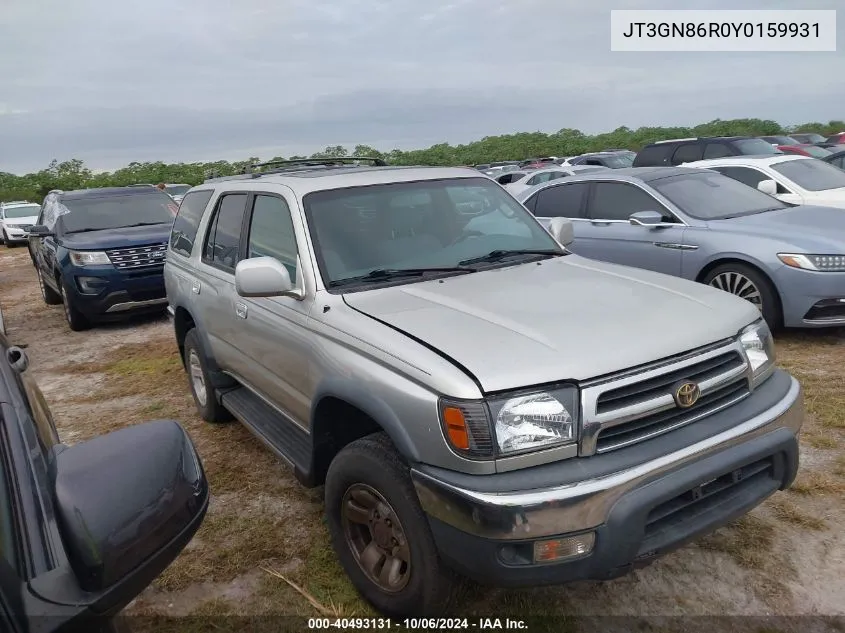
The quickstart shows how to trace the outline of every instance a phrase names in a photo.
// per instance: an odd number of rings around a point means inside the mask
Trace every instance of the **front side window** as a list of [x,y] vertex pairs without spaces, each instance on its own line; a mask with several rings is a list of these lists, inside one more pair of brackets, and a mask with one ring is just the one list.
[[544,173],[537,174],[528,180],[527,185],[532,186],[568,175],[564,172],[542,172]]
[[723,219],[788,208],[788,205],[758,190],[719,173],[701,171],[701,173],[679,175],[655,180],[649,184],[685,213],[696,219],[705,220]]
[[783,153],[771,144],[761,139],[741,139],[732,142],[741,155],[755,155],[776,154]]
[[[461,268],[463,261],[480,257],[499,250],[542,250],[560,252],[558,245],[525,208],[494,183],[485,178],[460,178],[364,186],[315,192],[306,195],[303,200],[309,230],[324,281],[328,287],[347,285],[349,280],[389,270],[415,268]],[[519,262],[518,256],[503,265]]]
[[75,199],[65,199],[57,203],[56,216],[57,229],[64,234],[140,226],[169,224],[173,222],[176,209],[172,199],[167,195],[154,190],[149,193],[99,197],[86,197]]
[[738,181],[751,187],[756,188],[761,181],[769,179],[769,176],[763,172],[756,169],[745,167],[713,167],[712,169],[726,176]]
[[628,221],[632,214],[643,211],[655,211],[664,215],[668,221],[673,221],[667,209],[652,196],[640,188],[631,184],[616,182],[595,182],[592,199],[588,207],[588,218],[598,220],[607,220]]
[[705,147],[703,158],[705,159],[718,158],[732,155],[732,153],[726,145],[722,143],[708,143]]
[[185,256],[190,256],[192,251],[200,221],[213,192],[209,190],[195,191],[185,196],[182,201],[173,224],[170,241],[171,250]]
[[239,247],[247,194],[223,194],[218,203],[216,213],[208,233],[204,255],[205,261],[219,268],[233,272],[239,260]]
[[266,195],[255,195],[250,223],[247,255],[249,258],[267,256],[275,258],[287,268],[292,283],[296,284],[297,274],[297,259],[298,251],[294,227],[289,208],[285,200],[279,197]]

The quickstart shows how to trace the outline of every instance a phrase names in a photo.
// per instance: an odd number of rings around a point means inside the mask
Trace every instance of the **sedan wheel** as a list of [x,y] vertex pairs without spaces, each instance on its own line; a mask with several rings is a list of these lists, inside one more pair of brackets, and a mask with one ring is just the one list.
[[719,274],[710,281],[710,285],[724,291],[729,292],[752,303],[763,313],[763,300],[761,292],[751,279],[738,272],[731,271],[727,271]]

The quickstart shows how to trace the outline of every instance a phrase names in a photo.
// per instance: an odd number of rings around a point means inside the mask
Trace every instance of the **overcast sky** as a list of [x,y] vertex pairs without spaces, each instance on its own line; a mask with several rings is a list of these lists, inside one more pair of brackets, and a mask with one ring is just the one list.
[[[577,128],[592,134],[622,126],[696,124],[717,118],[760,117],[788,124],[845,118],[845,16],[841,0],[736,0],[656,0],[587,2],[580,0],[145,0],[0,0],[0,170],[21,173],[42,168],[52,159],[83,158],[92,169],[116,169],[133,160],[195,161],[312,153],[329,144],[368,144],[383,150],[421,148],[440,142],[460,143],[500,133]],[[841,9],[838,24],[838,53],[623,53],[610,51],[610,8],[767,8]]]

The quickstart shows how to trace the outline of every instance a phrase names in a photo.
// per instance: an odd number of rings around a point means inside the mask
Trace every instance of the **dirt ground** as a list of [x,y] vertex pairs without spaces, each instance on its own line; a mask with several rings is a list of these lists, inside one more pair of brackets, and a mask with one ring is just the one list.
[[[239,424],[207,425],[196,416],[168,320],[163,317],[100,327],[81,334],[69,331],[59,306],[44,305],[25,247],[0,249],[0,298],[11,342],[27,345],[31,368],[51,406],[62,440],[69,445],[113,429],[148,419],[173,418],[182,423],[194,439],[206,467],[213,496],[208,516],[198,534],[178,560],[127,609],[132,614],[206,615],[213,614],[370,615],[347,581],[330,548],[322,516],[321,490],[308,491]],[[460,614],[502,617],[509,615],[738,615],[845,614],[845,457],[845,330],[778,334],[779,362],[803,382],[809,414],[802,436],[802,467],[797,484],[731,526],[626,577],[603,583],[580,583],[564,587],[517,591],[488,589],[466,583],[457,602]]]

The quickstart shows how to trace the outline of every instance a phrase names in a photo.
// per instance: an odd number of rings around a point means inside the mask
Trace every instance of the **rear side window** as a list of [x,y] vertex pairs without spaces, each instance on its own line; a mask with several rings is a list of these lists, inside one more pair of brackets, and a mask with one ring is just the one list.
[[701,160],[702,156],[702,144],[685,144],[678,147],[673,156],[672,161],[674,164],[679,165],[683,163]]
[[675,146],[668,144],[658,144],[645,147],[637,154],[633,162],[633,166],[655,166],[668,165],[671,154]]
[[247,194],[224,194],[218,203],[216,212],[212,225],[209,230],[203,259],[207,263],[227,271],[233,272],[239,260],[239,247],[247,197]]
[[170,249],[182,255],[190,256],[192,251],[200,221],[212,194],[211,190],[195,191],[187,194],[183,199],[174,222],[170,239]]
[[545,188],[534,196],[536,206],[530,207],[536,217],[551,217],[584,218],[583,204],[589,185],[585,183],[571,183]]
[[703,155],[704,159],[718,158],[733,155],[730,149],[727,145],[720,143],[708,143],[705,147],[704,153]]

